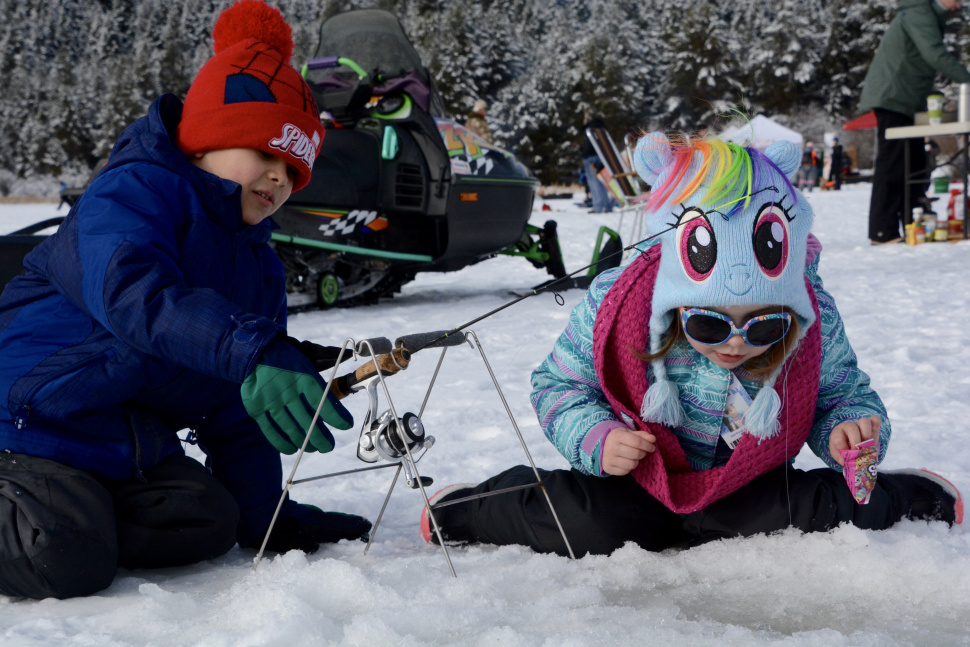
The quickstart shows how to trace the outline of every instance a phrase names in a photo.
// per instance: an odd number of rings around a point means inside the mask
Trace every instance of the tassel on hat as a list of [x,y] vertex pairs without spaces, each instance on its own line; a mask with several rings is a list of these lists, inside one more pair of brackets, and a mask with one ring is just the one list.
[[[679,426],[684,422],[685,414],[679,399],[679,388],[667,378],[662,358],[650,363],[656,379],[647,390],[641,404],[641,419],[673,427]],[[781,427],[778,418],[781,408],[781,400],[774,388],[775,376],[772,376],[754,398],[744,415],[745,427],[748,433],[761,440],[766,440],[778,434]]]
[[764,440],[772,437],[778,434],[780,430],[780,423],[778,419],[781,407],[781,400],[774,388],[773,383],[766,383],[755,397],[748,409],[744,414],[744,421],[746,430],[755,437]]
[[641,417],[646,420],[663,424],[669,427],[676,427],[682,424],[684,416],[683,408],[679,400],[679,390],[677,386],[667,379],[662,360],[653,360],[652,367],[657,379],[648,389],[644,396],[641,407]]
[[252,148],[284,159],[297,173],[293,191],[301,189],[309,182],[313,165],[325,133],[314,98],[303,77],[289,64],[293,51],[292,30],[279,11],[260,0],[240,0],[220,14],[213,30],[213,47],[215,54],[200,70],[186,96],[177,135],[178,146],[187,155],[221,149]]

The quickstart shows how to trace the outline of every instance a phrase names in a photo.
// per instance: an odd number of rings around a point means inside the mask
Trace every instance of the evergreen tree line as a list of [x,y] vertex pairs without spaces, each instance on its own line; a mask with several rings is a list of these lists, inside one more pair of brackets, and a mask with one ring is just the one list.
[[[654,127],[692,131],[718,125],[723,115],[737,108],[748,114],[795,115],[808,108],[823,110],[835,120],[853,116],[868,63],[894,11],[894,0],[467,0],[269,0],[281,9],[293,28],[296,66],[314,54],[321,22],[333,14],[355,8],[380,8],[396,13],[435,79],[450,115],[461,120],[478,97],[490,103],[489,119],[499,144],[515,152],[546,184],[573,179],[580,164],[578,145],[586,113],[600,114],[619,140],[629,130]],[[211,27],[227,0],[0,0],[0,167],[20,177],[76,173],[106,156],[123,127],[138,117],[159,94],[169,91],[183,97],[198,68],[211,56]],[[966,50],[965,34],[950,34],[950,46]]]

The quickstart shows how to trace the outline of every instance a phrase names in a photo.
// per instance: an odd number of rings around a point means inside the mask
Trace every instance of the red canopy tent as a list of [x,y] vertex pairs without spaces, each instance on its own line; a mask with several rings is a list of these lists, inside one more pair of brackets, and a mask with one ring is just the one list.
[[844,123],[842,127],[843,131],[848,131],[870,129],[874,130],[873,137],[873,149],[874,155],[878,150],[878,142],[877,121],[876,116],[873,110],[856,118]]
[[842,128],[846,131],[866,129],[872,129],[877,127],[877,121],[874,111],[871,111],[863,115],[847,122],[843,124]]

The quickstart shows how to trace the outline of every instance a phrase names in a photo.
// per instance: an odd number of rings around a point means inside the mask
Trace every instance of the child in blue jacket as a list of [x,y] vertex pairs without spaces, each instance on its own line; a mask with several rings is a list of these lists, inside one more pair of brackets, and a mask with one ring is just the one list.
[[[654,240],[630,265],[599,275],[546,360],[532,375],[532,401],[544,432],[573,467],[569,470],[538,471],[574,554],[608,554],[630,541],[650,550],[691,546],[715,539],[772,532],[792,526],[803,531],[826,531],[845,521],[867,529],[885,529],[904,517],[962,523],[963,503],[958,489],[938,475],[917,469],[878,473],[874,488],[864,492],[843,477],[844,453],[874,441],[873,462],[881,461],[888,447],[891,429],[883,404],[858,366],[836,307],[816,272],[821,244],[810,233],[813,215],[810,205],[789,183],[801,163],[796,145],[775,143],[763,152],[712,138],[668,140],[662,133],[643,136],[634,155],[637,171],[652,188],[645,219]],[[430,499],[444,541],[527,545],[538,551],[567,554],[566,545],[547,502],[530,467],[518,466],[476,485],[452,485]],[[806,444],[828,466],[808,471],[793,468],[792,461]],[[426,540],[436,539],[426,510],[421,525]]]
[[[267,243],[274,225],[268,217],[308,181],[324,135],[314,99],[300,74],[289,65],[293,47],[290,28],[280,13],[260,0],[241,0],[221,14],[213,30],[215,54],[198,73],[183,103],[170,94],[162,96],[119,138],[105,167],[84,193],[58,231],[24,259],[26,273],[10,282],[0,297],[0,585],[0,594],[33,598],[85,596],[109,586],[118,568],[180,566],[219,556],[235,545],[259,546],[282,494],[280,454],[298,450],[326,386],[318,372],[334,363],[338,350],[286,337],[285,279],[282,265]],[[326,512],[287,500],[268,543],[270,551],[315,550],[320,543],[362,537],[371,526],[363,517]],[[176,432],[191,427],[206,455],[206,466],[184,455]],[[321,412],[326,423],[343,430],[353,424],[350,414],[331,396]],[[330,451],[335,440],[321,421],[310,436],[309,450]]]

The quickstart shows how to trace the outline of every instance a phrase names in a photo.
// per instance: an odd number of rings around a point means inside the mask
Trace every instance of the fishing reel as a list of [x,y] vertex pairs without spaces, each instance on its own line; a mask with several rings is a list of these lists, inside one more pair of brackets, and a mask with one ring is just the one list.
[[425,452],[434,444],[434,437],[426,435],[423,423],[417,415],[409,412],[404,414],[399,425],[391,410],[387,410],[374,421],[364,425],[359,440],[357,454],[359,459],[368,463],[374,463],[383,460],[390,462],[400,462],[408,453]]
[[389,409],[377,415],[377,388],[380,381],[374,376],[363,382],[368,395],[369,405],[362,426],[357,451],[358,460],[368,463],[376,463],[382,460],[393,463],[399,463],[403,469],[407,485],[413,489],[418,489],[419,485],[430,486],[434,479],[424,476],[418,477],[414,465],[435,442],[434,437],[426,434],[423,423],[415,413],[407,412],[398,420],[394,412]]

